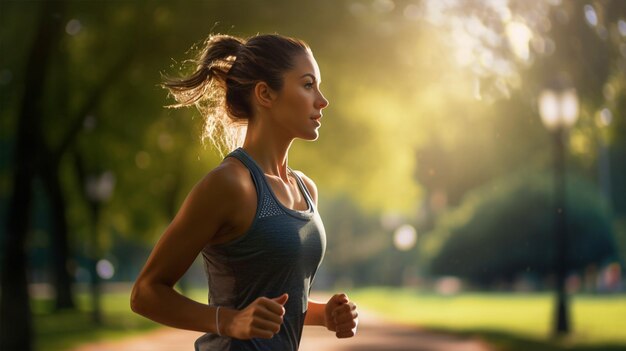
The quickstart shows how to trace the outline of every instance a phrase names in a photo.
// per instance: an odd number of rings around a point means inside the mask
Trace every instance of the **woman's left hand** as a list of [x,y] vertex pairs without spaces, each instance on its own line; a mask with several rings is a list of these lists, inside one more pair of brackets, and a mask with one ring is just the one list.
[[357,306],[352,302],[349,299],[346,294],[337,294],[330,298],[325,307],[325,321],[327,329],[335,332],[338,339],[339,338],[346,338],[353,337],[356,333],[358,322],[358,314],[356,310]]

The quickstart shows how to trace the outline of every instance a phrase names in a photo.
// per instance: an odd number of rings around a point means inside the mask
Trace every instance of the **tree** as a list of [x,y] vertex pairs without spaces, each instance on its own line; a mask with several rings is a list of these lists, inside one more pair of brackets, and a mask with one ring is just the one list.
[[31,317],[27,288],[25,242],[30,216],[31,193],[32,182],[38,167],[38,160],[42,155],[38,152],[42,144],[42,132],[39,128],[44,108],[43,101],[45,80],[47,76],[48,60],[54,46],[60,39],[59,21],[54,17],[63,12],[65,3],[59,1],[45,2],[41,9],[41,14],[34,42],[28,58],[25,87],[19,114],[14,161],[14,186],[10,201],[7,228],[4,239],[2,260],[0,264],[2,293],[0,299],[0,348],[4,350],[32,350]]
[[[554,253],[553,222],[551,177],[540,174],[536,175],[521,174],[490,183],[469,193],[459,207],[442,216],[435,232],[427,234],[424,254],[431,259],[428,263],[431,273],[437,275],[456,275],[484,285],[500,281],[511,282],[521,274],[532,274],[539,277],[546,277],[553,272]],[[569,235],[568,268],[580,272],[592,264],[600,265],[616,258],[617,254],[612,230],[610,210],[593,185],[579,177],[571,176],[568,183],[567,223]]]

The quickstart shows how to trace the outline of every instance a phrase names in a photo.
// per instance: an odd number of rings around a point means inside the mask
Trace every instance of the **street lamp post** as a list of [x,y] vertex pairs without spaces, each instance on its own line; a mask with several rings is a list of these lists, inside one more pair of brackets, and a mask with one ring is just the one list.
[[112,172],[108,171],[98,175],[88,176],[86,180],[85,189],[92,213],[93,221],[93,225],[92,240],[89,254],[90,285],[92,296],[92,317],[94,322],[99,325],[102,323],[102,316],[100,303],[101,291],[100,277],[97,267],[99,255],[98,234],[97,236],[101,204],[108,200],[112,194],[115,183],[115,177]]
[[565,143],[568,130],[576,122],[578,115],[578,99],[575,89],[558,87],[554,89],[545,89],[539,96],[539,110],[544,126],[552,133],[554,141],[555,191],[555,200],[556,208],[554,237],[556,252],[555,258],[557,301],[555,314],[554,334],[561,335],[569,333],[570,328],[569,324],[568,301],[565,286],[567,267],[568,238],[566,220],[566,192]]
[[613,117],[611,112],[608,108],[604,108],[598,113],[596,123],[600,130],[600,134],[598,138],[598,142],[599,146],[598,151],[598,176],[601,189],[603,194],[609,203],[612,201],[611,180],[611,173],[609,149],[604,137],[602,129],[609,127],[611,125]]

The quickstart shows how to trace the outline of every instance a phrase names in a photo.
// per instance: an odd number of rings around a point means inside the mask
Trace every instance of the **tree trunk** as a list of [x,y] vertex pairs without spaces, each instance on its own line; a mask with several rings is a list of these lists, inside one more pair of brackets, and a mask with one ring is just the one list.
[[33,163],[26,160],[32,159],[33,144],[26,142],[31,138],[23,121],[18,128],[19,134],[16,155],[17,165],[14,172],[14,185],[9,207],[6,235],[3,246],[4,250],[2,257],[0,285],[2,289],[0,296],[0,350],[23,350],[28,351],[32,349],[31,315],[27,285],[25,243],[25,239],[29,226],[31,201],[32,197],[31,186],[34,175]]
[[41,168],[40,174],[47,192],[52,214],[51,243],[52,258],[53,282],[56,293],[55,307],[57,310],[66,309],[74,309],[75,305],[71,288],[72,280],[68,267],[69,250],[68,235],[68,227],[66,213],[66,205],[59,177],[59,163],[57,159],[47,158],[44,164]]
[[58,44],[63,25],[57,20],[64,4],[60,1],[47,1],[42,4],[42,14],[26,67],[25,80],[25,88],[19,112],[14,159],[13,187],[10,199],[6,234],[4,241],[2,259],[0,266],[0,282],[2,290],[0,297],[0,350],[11,350],[30,351],[33,347],[32,325],[27,282],[25,242],[29,226],[32,195],[32,183],[37,167],[38,148],[43,145],[40,127],[44,86],[51,48]]

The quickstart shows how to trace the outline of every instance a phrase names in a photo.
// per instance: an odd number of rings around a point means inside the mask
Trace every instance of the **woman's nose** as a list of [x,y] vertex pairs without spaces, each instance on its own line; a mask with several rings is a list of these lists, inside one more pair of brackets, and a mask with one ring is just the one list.
[[325,98],[323,94],[320,91],[318,101],[318,108],[321,109],[322,109],[328,106],[329,105],[329,101]]

